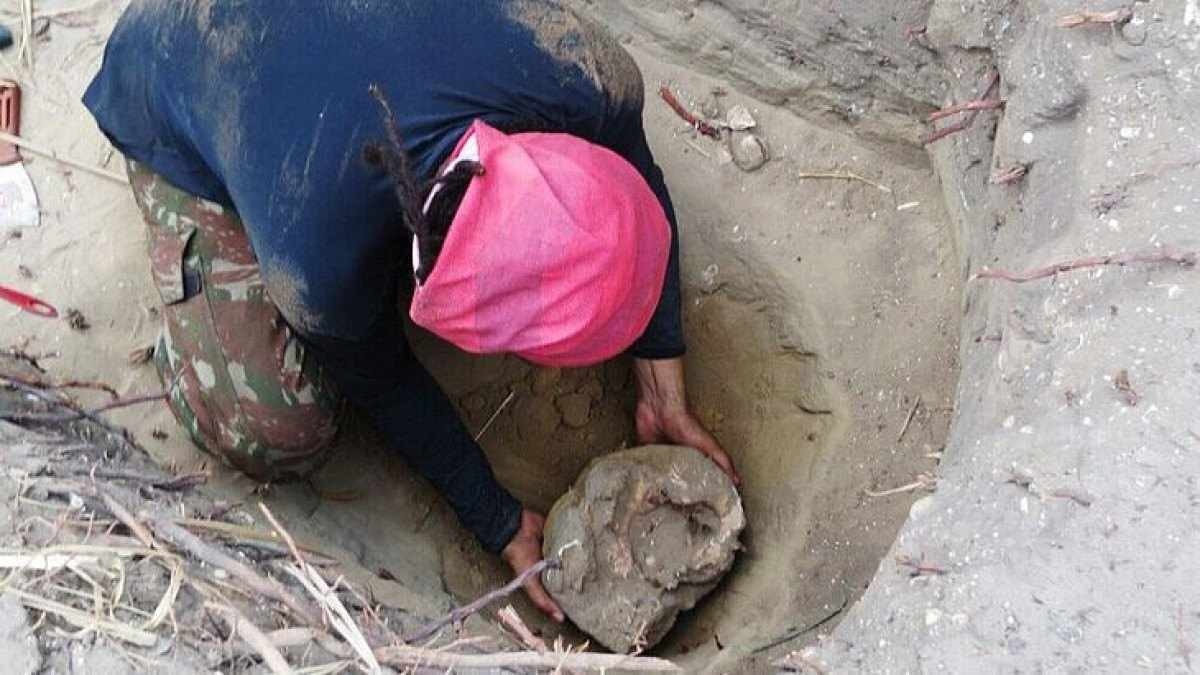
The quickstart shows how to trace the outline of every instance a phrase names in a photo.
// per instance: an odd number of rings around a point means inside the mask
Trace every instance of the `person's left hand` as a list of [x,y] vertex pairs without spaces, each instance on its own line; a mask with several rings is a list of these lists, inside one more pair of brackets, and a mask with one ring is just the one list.
[[648,444],[665,442],[693,448],[707,456],[727,474],[736,486],[741,486],[741,478],[729,456],[714,437],[705,429],[688,408],[685,395],[682,359],[652,360],[636,359],[635,364],[639,393],[635,419],[639,444]]

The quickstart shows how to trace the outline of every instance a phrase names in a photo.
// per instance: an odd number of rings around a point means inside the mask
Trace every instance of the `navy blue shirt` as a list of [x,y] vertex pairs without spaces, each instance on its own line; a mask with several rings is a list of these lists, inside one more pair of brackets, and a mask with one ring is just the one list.
[[[409,235],[398,224],[398,206],[390,178],[362,161],[363,145],[387,138],[369,85],[379,84],[395,109],[408,154],[421,177],[431,177],[475,118],[500,127],[566,132],[610,148],[634,164],[658,196],[675,228],[675,216],[661,172],[655,164],[642,127],[643,83],[632,60],[609,36],[548,0],[459,0],[391,1],[231,0],[227,2],[134,0],[110,37],[101,70],[85,94],[84,102],[115,147],[187,191],[234,208],[246,225],[270,295],[291,325],[303,336],[350,400],[364,409],[397,449],[444,493],[464,523],[490,551],[501,551],[516,530],[520,506],[496,481],[484,457],[433,380],[411,354],[402,333],[397,290],[411,272]],[[660,304],[646,332],[630,351],[642,358],[671,358],[683,354],[677,242],[673,248]]]

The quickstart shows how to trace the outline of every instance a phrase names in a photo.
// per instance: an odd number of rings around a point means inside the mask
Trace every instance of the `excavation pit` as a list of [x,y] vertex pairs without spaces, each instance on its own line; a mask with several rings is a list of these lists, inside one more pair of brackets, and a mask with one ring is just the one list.
[[[829,626],[863,593],[921,489],[871,497],[934,473],[951,422],[957,373],[961,284],[959,254],[934,167],[895,114],[858,126],[812,113],[733,70],[677,64],[685,58],[670,41],[630,29],[630,48],[644,73],[648,138],[671,191],[680,222],[689,397],[697,415],[730,453],[744,478],[745,546],[728,578],[677,625],[655,652],[693,670],[761,672],[770,659],[810,638],[809,626]],[[482,553],[439,497],[361,423],[347,428],[330,463],[306,485],[276,485],[264,493],[268,504],[297,531],[386,581],[368,583],[377,598],[419,616],[432,616],[506,582],[510,573],[498,559]],[[584,370],[541,370],[512,357],[470,357],[410,327],[412,343],[480,440],[501,482],[529,507],[546,512],[592,459],[636,442],[633,429],[634,387],[628,359]],[[155,306],[140,247],[141,221],[126,193],[89,195],[111,228],[96,236],[102,262],[70,252],[61,266],[88,264],[109,287],[135,288],[146,308]],[[751,171],[733,157],[728,143],[697,134],[658,98],[665,82],[691,110],[718,119],[738,105],[750,113],[770,160]],[[104,321],[127,303],[87,292],[80,297],[97,327],[74,351],[95,354],[97,341],[108,346],[102,370],[121,371],[131,338],[149,342],[158,326],[149,312],[131,327]],[[164,410],[150,415],[116,415],[163,461],[187,468],[210,460],[190,445]],[[243,501],[255,486],[240,476],[220,472],[212,489],[233,501]],[[513,599],[525,619],[551,638],[560,633],[520,597]],[[828,83],[811,91],[813,98],[837,94]],[[576,644],[587,638],[567,626],[562,635]],[[49,230],[40,246],[53,248],[60,233]],[[169,429],[165,440],[149,430]]]
[[[939,184],[930,166],[911,163],[911,155],[805,122],[791,113],[739,94],[712,95],[728,84],[659,61],[634,48],[648,84],[646,120],[650,141],[673,195],[681,226],[689,395],[696,412],[732,455],[744,478],[745,548],[729,578],[678,625],[656,651],[690,668],[739,666],[754,671],[807,628],[838,616],[865,588],[921,489],[877,497],[868,494],[908,485],[935,471],[953,410],[960,299],[958,263]],[[633,430],[634,378],[625,359],[582,370],[539,369],[511,357],[469,357],[417,330],[409,331],[418,353],[458,406],[469,429],[477,432],[501,482],[524,503],[545,513],[591,460],[620,447],[637,445]],[[314,480],[318,490],[280,488],[280,507],[309,517],[312,532],[353,554],[367,569],[385,569],[414,593],[446,591],[464,601],[506,581],[506,567],[477,548],[438,496],[364,432],[343,440],[335,460]],[[741,104],[751,110],[775,157],[763,169],[747,174],[729,160],[724,145],[695,134],[656,97],[660,82],[669,82],[690,104],[720,108]],[[804,176],[853,166],[866,180]],[[522,600],[522,614],[550,636],[558,632]],[[318,492],[355,494],[349,503],[317,499]],[[568,640],[587,637],[568,629]]]

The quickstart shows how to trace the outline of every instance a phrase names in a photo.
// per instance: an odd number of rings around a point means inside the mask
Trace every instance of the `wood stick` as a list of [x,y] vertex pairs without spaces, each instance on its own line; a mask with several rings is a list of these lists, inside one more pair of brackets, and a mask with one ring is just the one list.
[[8,586],[4,592],[13,595],[25,606],[36,610],[53,614],[82,629],[94,629],[128,643],[147,648],[155,646],[157,638],[154,634],[125,625],[121,623],[100,618],[94,615],[37,595]]
[[157,543],[150,532],[129,512],[127,508],[110,495],[101,490],[100,497],[106,507],[118,520],[122,522],[139,541],[148,548],[159,548]]
[[[175,519],[175,523],[191,530],[214,532],[231,538],[276,545],[279,552],[287,552],[286,544],[281,544],[277,535],[255,529],[218,521],[191,519]],[[336,564],[337,559],[330,554],[305,543],[301,542],[296,545],[311,556],[316,556],[321,559],[313,564],[325,565]]]
[[297,562],[303,566],[307,564],[290,533],[281,525],[264,502],[259,502],[259,508],[277,532],[284,540],[288,549]]
[[131,471],[111,469],[96,466],[91,469],[81,468],[75,471],[74,475],[100,479],[126,481],[142,483],[164,491],[177,492],[184,491],[205,483],[208,477],[207,473],[199,472],[179,475],[174,477],[149,475]]
[[800,179],[835,179],[857,181],[870,185],[884,192],[891,193],[893,192],[891,188],[866,178],[856,173],[846,171],[844,172],[801,172],[795,175]]
[[599,671],[610,670],[644,672],[681,672],[680,668],[670,661],[652,657],[640,657],[594,653],[562,653],[512,652],[472,655],[443,652],[404,646],[391,646],[377,649],[376,654],[382,664],[394,667],[429,667],[471,670],[489,670],[509,668],[572,669]]
[[248,644],[255,649],[262,658],[264,663],[275,675],[291,675],[294,671],[281,654],[279,650],[261,630],[246,618],[244,614],[231,605],[223,605],[211,602],[207,602],[204,607],[217,611],[226,615],[226,620],[230,623],[233,633],[239,636]]
[[0,131],[0,141],[8,142],[30,153],[50,160],[65,166],[77,169],[127,186],[129,182],[126,176],[104,169],[85,164],[79,161],[59,156],[55,151],[33,143],[21,137]]
[[1080,258],[1022,272],[1016,272],[1000,269],[983,268],[971,277],[972,281],[979,279],[997,279],[1017,283],[1022,283],[1052,277],[1058,274],[1086,268],[1110,265],[1124,266],[1136,263],[1173,263],[1185,268],[1193,268],[1197,265],[1198,252],[1180,252],[1167,249],[1150,253],[1128,253]]
[[4,418],[16,421],[49,422],[68,422],[86,419],[97,421],[96,415],[118,409],[158,401],[165,401],[168,395],[163,393],[118,400],[102,406],[88,410],[84,410],[73,407],[64,402],[57,402],[60,406],[73,411],[69,414],[51,414],[25,413],[5,414]]
[[1008,185],[1019,181],[1024,178],[1028,171],[1028,166],[1019,164],[1006,170],[993,173],[989,180],[990,184],[1001,185]]
[[531,631],[512,606],[509,605],[497,612],[497,617],[502,624],[510,629],[521,641],[526,647],[540,654],[548,653],[549,649],[548,645]]
[[[57,383],[23,378],[9,374],[5,374],[0,377],[5,380],[43,389],[91,389],[106,392],[113,400],[120,399],[119,393],[109,385],[99,382],[73,380]],[[26,360],[36,367],[36,360],[26,356]],[[18,354],[13,356],[19,358]]]
[[[922,141],[925,146],[966,129],[973,125],[982,111],[974,110],[965,116],[958,122],[931,133]],[[976,100],[989,100],[999,91],[1000,81],[1000,73],[996,71],[989,80],[988,84],[984,91]]]
[[493,414],[487,421],[473,439],[477,442],[481,439],[484,434],[488,431],[495,421],[515,398],[518,393],[513,389]]
[[1133,19],[1133,11],[1129,6],[1106,12],[1082,11],[1064,16],[1057,21],[1058,26],[1065,28],[1072,28],[1089,24],[1124,24]]
[[996,109],[1004,107],[1005,101],[998,99],[986,99],[982,100],[974,100],[952,105],[934,112],[930,114],[928,119],[932,122],[966,112]]
[[897,443],[901,442],[909,429],[917,411],[922,402],[922,397],[918,395],[911,408],[898,434]]
[[548,569],[557,569],[561,567],[561,559],[556,557],[542,560],[527,569],[506,585],[490,592],[465,606],[455,609],[447,615],[437,620],[430,622],[410,635],[404,637],[405,642],[411,644],[424,641],[446,626],[460,623],[469,617],[477,613],[494,601],[505,598],[518,590],[530,579]]
[[702,134],[716,140],[721,139],[721,132],[711,124],[695,115],[682,104],[668,86],[664,84],[660,88],[660,96],[669,107],[682,119]]
[[225,553],[214,548],[169,519],[161,516],[150,516],[149,521],[151,529],[163,538],[191,554],[202,562],[224,570],[242,582],[254,593],[280,601],[310,625],[319,625],[319,615],[314,609],[297,598],[276,581],[265,578],[256,571]]

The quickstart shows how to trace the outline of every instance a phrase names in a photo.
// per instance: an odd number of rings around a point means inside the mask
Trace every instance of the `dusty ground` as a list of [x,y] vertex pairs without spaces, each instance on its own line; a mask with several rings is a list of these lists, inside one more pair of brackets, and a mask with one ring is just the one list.
[[[935,470],[952,414],[962,282],[941,188],[926,158],[908,142],[866,146],[892,126],[876,118],[909,119],[937,80],[926,75],[927,54],[861,86],[888,93],[866,108],[849,95],[840,98],[846,110],[870,121],[868,133],[847,136],[843,117],[816,116],[822,127],[798,119],[803,92],[744,85],[741,67],[714,71],[715,79],[658,60],[692,53],[694,44],[660,37],[671,28],[693,30],[688,18],[673,11],[654,16],[657,32],[628,31],[647,84],[647,126],[682,222],[691,392],[696,409],[738,461],[746,480],[747,550],[731,579],[680,628],[663,650],[690,663],[757,670],[788,645],[756,651],[800,633],[858,599],[891,544],[915,494],[870,499],[863,490],[893,488]],[[129,365],[128,352],[151,343],[158,326],[143,248],[142,225],[126,188],[37,159],[29,163],[46,212],[42,227],[0,240],[2,275],[62,308],[79,308],[92,326],[84,332],[1,309],[0,347],[19,346],[58,377],[103,380],[128,395],[158,390],[151,367]],[[310,485],[273,487],[270,502],[276,510],[373,572],[386,570],[411,595],[405,602],[441,607],[453,596],[472,596],[503,578],[504,569],[467,540],[433,492],[362,429],[344,437],[339,456]],[[589,460],[631,440],[631,393],[627,363],[588,371],[538,372],[513,359],[470,359],[418,335],[425,359],[478,430],[512,393],[516,395],[481,440],[503,481],[532,506],[547,509]],[[26,136],[86,162],[119,167],[78,102],[121,2],[102,2],[81,16],[83,25],[52,24],[30,70],[5,51],[0,70],[26,83]],[[774,159],[752,175],[731,164],[721,146],[694,134],[656,98],[659,83],[670,82],[689,106],[718,115],[737,103],[753,112]],[[188,443],[165,408],[147,407],[112,414],[163,462],[189,468],[208,460]],[[218,473],[213,494],[239,499],[257,487],[240,477]],[[890,191],[859,181],[802,178],[802,172],[853,171]],[[919,79],[923,94],[904,94],[896,82]],[[740,93],[731,83],[781,105],[769,105]],[[793,64],[810,58],[798,37]],[[814,96],[838,87],[809,81]],[[33,279],[19,279],[18,265],[28,267]],[[879,18],[881,32],[900,23]],[[38,8],[68,6],[44,0]]]

